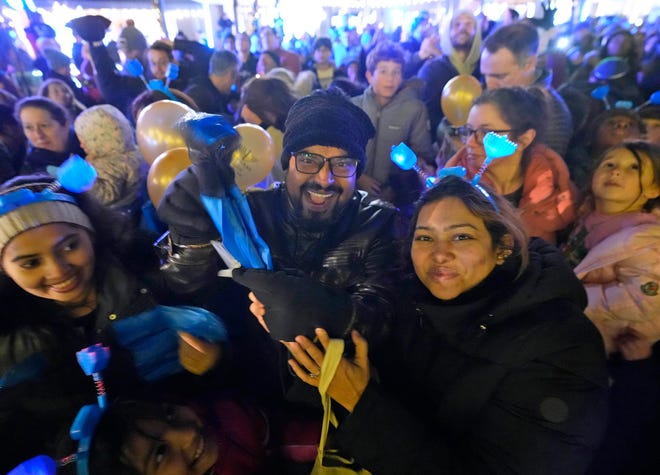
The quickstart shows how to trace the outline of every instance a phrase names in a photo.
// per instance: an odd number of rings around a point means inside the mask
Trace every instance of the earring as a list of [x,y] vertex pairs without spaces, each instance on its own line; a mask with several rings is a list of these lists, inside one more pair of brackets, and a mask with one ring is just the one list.
[[507,258],[511,256],[512,252],[511,250],[507,249],[506,249],[497,255],[496,262],[497,265],[503,265]]

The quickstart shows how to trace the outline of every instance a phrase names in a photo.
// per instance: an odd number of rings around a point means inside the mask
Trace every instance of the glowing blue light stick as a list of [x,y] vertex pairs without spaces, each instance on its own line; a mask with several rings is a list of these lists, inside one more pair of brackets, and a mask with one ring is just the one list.
[[494,132],[488,132],[484,137],[483,141],[484,149],[486,153],[486,157],[480,168],[473,178],[471,182],[474,185],[478,184],[483,174],[487,168],[494,159],[506,157],[512,155],[516,150],[518,146],[516,143],[508,139],[507,135],[501,135]]

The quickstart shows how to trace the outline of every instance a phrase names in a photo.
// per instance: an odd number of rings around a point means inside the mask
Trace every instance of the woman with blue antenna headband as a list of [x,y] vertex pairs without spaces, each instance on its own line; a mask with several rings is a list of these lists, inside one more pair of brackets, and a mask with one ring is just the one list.
[[486,133],[491,131],[506,136],[518,146],[511,155],[493,160],[482,173],[480,183],[489,185],[499,194],[503,196],[520,211],[522,223],[530,236],[540,237],[552,243],[556,243],[556,233],[565,228],[575,219],[576,189],[570,179],[568,170],[562,158],[542,143],[545,115],[542,101],[531,93],[521,88],[503,88],[486,91],[476,100],[470,111],[467,122],[461,132],[465,145],[446,163],[446,167],[463,166],[467,171],[466,179],[471,180],[480,172],[486,158],[483,140]]
[[[213,378],[213,369],[220,357],[221,344],[227,340],[225,327],[219,317],[197,307],[169,307],[157,305],[165,299],[155,280],[160,265],[152,250],[151,237],[134,235],[125,220],[99,205],[86,191],[92,186],[96,173],[84,160],[76,156],[57,169],[57,179],[49,176],[22,176],[4,184],[0,190],[0,295],[4,306],[0,330],[0,444],[14,449],[0,454],[0,471],[39,453],[51,454],[57,433],[68,428],[80,405],[95,398],[93,385],[84,381],[75,361],[75,352],[93,343],[102,342],[114,349],[107,372],[111,396],[159,387],[163,391],[192,389],[197,376],[185,376],[186,372]],[[184,378],[175,387],[175,378]]]
[[[335,417],[332,448],[372,474],[386,475],[443,473],[460,474],[510,473],[527,474],[583,474],[600,442],[606,423],[608,382],[603,345],[597,330],[580,310],[585,304],[584,290],[558,250],[540,239],[529,240],[517,213],[510,203],[484,185],[487,194],[463,178],[448,175],[423,194],[416,206],[408,236],[405,259],[411,272],[397,290],[398,298],[389,344],[370,349],[365,339],[354,329],[355,357],[341,358],[341,340],[330,340],[325,330],[317,329],[315,343],[303,335],[286,344],[293,357],[289,363],[299,378],[332,399],[331,409]],[[379,375],[371,379],[373,367]]]

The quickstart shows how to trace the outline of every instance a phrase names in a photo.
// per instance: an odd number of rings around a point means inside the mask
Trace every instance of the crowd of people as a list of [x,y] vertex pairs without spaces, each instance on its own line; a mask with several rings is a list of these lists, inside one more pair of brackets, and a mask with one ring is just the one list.
[[[660,470],[655,443],[660,430],[660,99],[660,22],[632,26],[623,18],[591,19],[572,28],[572,48],[561,52],[549,41],[552,10],[541,20],[519,19],[513,10],[500,25],[459,9],[436,25],[420,14],[406,39],[374,29],[363,42],[353,28],[333,38],[320,36],[287,50],[277,29],[266,25],[255,31],[261,51],[254,51],[250,33],[226,34],[218,51],[179,35],[149,44],[132,20],[127,23],[114,47],[105,36],[111,21],[101,16],[83,16],[67,23],[78,41],[73,58],[82,77],[71,78],[70,58],[59,49],[55,32],[36,15],[28,29],[45,79],[37,93],[24,95],[11,78],[21,54],[0,63],[0,293],[5,310],[0,321],[0,440],[2,473],[42,453],[53,459],[59,473],[120,474],[319,474],[318,452],[324,413],[320,392],[329,395],[334,420],[325,449],[342,456],[344,473],[401,474],[652,474]],[[147,221],[147,164],[139,149],[135,129],[141,109],[160,100],[177,100],[193,110],[175,124],[192,162],[169,185]],[[231,163],[242,143],[236,124],[260,125],[271,136],[278,157],[268,177],[239,194]],[[444,87],[458,76],[472,76],[484,86],[460,123],[442,107]],[[87,377],[76,362],[76,352],[99,342],[111,351],[101,380]],[[246,235],[256,240],[260,264],[233,263],[221,249],[237,241],[247,249]],[[391,160],[391,149],[402,142],[413,151],[415,166],[404,170]],[[334,339],[346,342],[334,374],[324,377]],[[226,215],[236,200],[249,230],[240,235],[237,218]],[[491,138],[503,139],[512,149],[493,160]],[[68,433],[82,416],[87,439]],[[101,407],[96,419],[80,408]]]

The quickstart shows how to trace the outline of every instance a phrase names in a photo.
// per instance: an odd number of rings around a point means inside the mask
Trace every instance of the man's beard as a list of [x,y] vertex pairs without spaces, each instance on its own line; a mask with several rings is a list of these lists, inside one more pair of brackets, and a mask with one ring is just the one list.
[[337,185],[331,185],[326,188],[314,183],[310,183],[301,186],[299,195],[296,200],[292,200],[294,216],[298,224],[305,230],[313,232],[319,232],[327,230],[341,218],[342,213],[347,204],[341,204],[337,201],[332,209],[323,213],[319,213],[304,209],[303,204],[303,196],[306,191],[334,191],[339,198],[344,189]]
[[[457,41],[453,38],[451,38],[451,43],[453,48],[457,50],[469,51],[471,49],[473,41],[474,41],[474,37],[468,34],[468,38],[465,42],[457,43]],[[457,34],[456,38],[463,35],[461,33]]]

